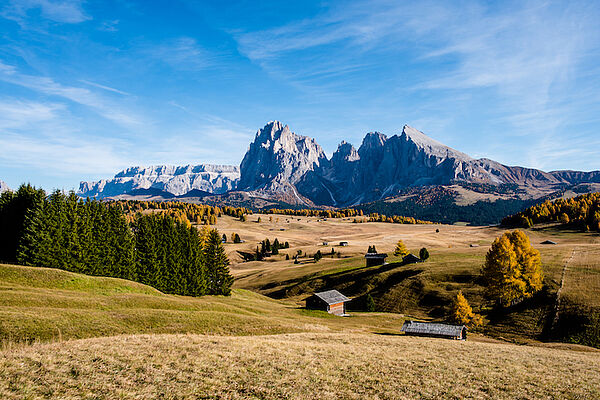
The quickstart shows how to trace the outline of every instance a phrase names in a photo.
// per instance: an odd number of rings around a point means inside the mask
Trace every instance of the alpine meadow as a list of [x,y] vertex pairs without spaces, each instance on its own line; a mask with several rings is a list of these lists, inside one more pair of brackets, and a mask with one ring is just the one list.
[[0,399],[600,399],[600,138],[597,133],[600,97],[600,5],[595,1],[455,2],[362,1],[250,2],[105,2],[94,0],[8,0],[0,4],[0,286]]

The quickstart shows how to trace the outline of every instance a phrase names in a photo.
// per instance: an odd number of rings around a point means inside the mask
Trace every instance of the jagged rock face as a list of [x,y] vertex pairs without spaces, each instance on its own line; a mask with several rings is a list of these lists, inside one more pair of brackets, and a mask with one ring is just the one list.
[[10,191],[11,190],[5,182],[0,180],[0,193],[2,193],[6,191]]
[[459,182],[497,185],[502,184],[515,184],[527,190],[543,189],[547,191],[557,190],[562,185],[571,185],[586,182],[600,182],[600,172],[577,172],[569,171],[547,172],[519,167],[509,167],[488,159],[476,159],[433,140],[421,132],[408,126],[404,126],[402,133],[389,138],[377,132],[367,134],[357,153],[349,143],[343,142],[328,163],[305,176],[297,185],[301,193],[320,205],[348,206],[392,196],[410,187],[437,185],[448,185]]
[[398,195],[410,188],[465,183],[496,185],[509,184],[516,185],[519,192],[531,198],[539,197],[571,185],[586,183],[600,183],[600,171],[589,172],[563,171],[546,172],[527,168],[506,166],[489,159],[475,159],[434,140],[414,128],[405,125],[400,134],[389,137],[379,132],[368,133],[357,151],[350,143],[342,142],[329,161],[314,139],[297,135],[279,121],[272,121],[259,131],[244,157],[240,167],[205,165],[180,167],[164,166],[144,168],[134,167],[121,172],[112,179],[89,183],[81,182],[79,195],[105,197],[123,194],[142,189],[162,190],[179,197],[191,191],[216,194],[237,190],[255,198],[263,198],[308,206],[321,205],[344,207]]
[[139,189],[159,189],[177,196],[183,195],[193,190],[198,190],[219,195],[235,188],[239,180],[239,168],[235,166],[200,164],[202,165],[171,166],[132,167],[120,172],[112,179],[93,182],[81,182],[78,194],[83,197],[97,197],[101,198],[119,195]]
[[265,127],[257,132],[255,139],[250,145],[240,166],[240,181],[237,190],[256,191],[267,193],[281,193],[288,197],[294,198],[301,203],[305,202],[294,186],[309,172],[319,168],[323,164],[328,162],[324,152],[314,139],[297,135],[290,131],[289,127],[278,121],[271,121]]

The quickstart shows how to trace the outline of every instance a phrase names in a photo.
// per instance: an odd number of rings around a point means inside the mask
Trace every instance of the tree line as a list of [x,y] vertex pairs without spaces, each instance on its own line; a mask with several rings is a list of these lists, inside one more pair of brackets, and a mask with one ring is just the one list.
[[253,213],[251,210],[243,207],[234,207],[226,206],[220,207],[202,204],[189,203],[176,201],[150,201],[128,200],[115,200],[107,203],[110,205],[121,209],[126,215],[129,222],[133,221],[137,215],[142,214],[161,212],[168,214],[180,222],[185,224],[214,225],[217,223],[217,218],[226,215],[238,218],[244,215]]
[[582,195],[572,198],[565,199],[561,198],[551,201],[546,201],[542,203],[531,207],[523,211],[505,218],[501,221],[504,226],[527,228],[540,223],[550,223],[557,222],[569,227],[585,231],[600,231],[600,193],[596,192]]
[[43,190],[23,184],[16,192],[5,192],[0,197],[0,260],[32,266],[57,268],[84,274],[128,279],[152,286],[163,292],[182,295],[199,296],[207,294],[228,295],[233,281],[228,268],[229,263],[218,231],[204,227],[201,231],[165,213],[138,214],[132,221],[128,220],[126,212],[120,207],[95,200],[84,200],[72,193],[67,194],[57,191],[47,196]]

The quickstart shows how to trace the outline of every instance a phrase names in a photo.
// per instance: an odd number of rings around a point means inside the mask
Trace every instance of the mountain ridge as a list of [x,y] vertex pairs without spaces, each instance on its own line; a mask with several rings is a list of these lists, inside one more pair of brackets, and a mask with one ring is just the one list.
[[180,166],[133,167],[119,172],[113,179],[81,183],[79,193],[83,196],[112,197],[125,194],[138,189],[159,189],[178,197],[183,197],[192,190],[200,191],[196,197],[217,196],[232,192],[245,192],[252,198],[263,198],[298,206],[349,207],[404,195],[407,191],[415,193],[414,189],[441,186],[448,187],[479,185],[477,190],[490,193],[502,192],[490,197],[491,201],[498,198],[530,201],[552,195],[573,186],[589,183],[600,183],[600,171],[589,172],[565,170],[547,172],[518,166],[508,166],[487,158],[477,159],[441,143],[409,125],[404,125],[400,133],[388,136],[380,132],[367,132],[358,149],[343,140],[329,159],[314,138],[297,134],[280,121],[273,120],[258,130],[239,166],[219,166],[207,164]]

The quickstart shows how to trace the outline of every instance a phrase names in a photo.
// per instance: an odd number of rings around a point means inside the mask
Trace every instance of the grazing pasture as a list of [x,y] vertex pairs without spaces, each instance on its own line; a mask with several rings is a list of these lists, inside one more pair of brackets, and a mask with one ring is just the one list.
[[500,343],[466,342],[440,339],[354,333],[300,333],[263,336],[232,337],[196,335],[139,335],[69,341],[63,343],[41,344],[0,352],[0,397],[5,399],[82,398],[107,399],[193,399],[204,398],[249,399],[404,399],[408,398],[431,399],[452,398],[495,399],[592,399],[600,395],[600,352],[557,348],[546,348]]

